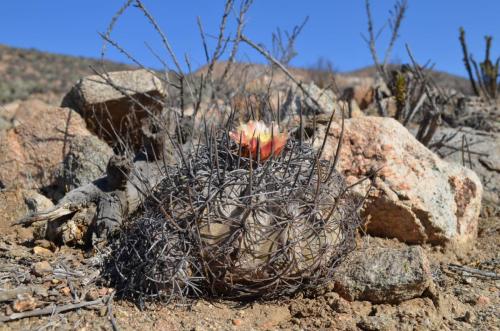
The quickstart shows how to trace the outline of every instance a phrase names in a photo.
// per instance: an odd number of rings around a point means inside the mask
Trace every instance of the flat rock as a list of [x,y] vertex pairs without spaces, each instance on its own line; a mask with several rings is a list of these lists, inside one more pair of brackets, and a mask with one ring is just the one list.
[[[441,244],[452,243],[465,248],[477,237],[478,218],[481,206],[482,184],[475,172],[455,163],[449,163],[443,160],[416,140],[409,131],[393,118],[367,117],[349,119],[345,121],[345,130],[338,168],[347,178],[348,183],[353,183],[378,170],[373,186],[362,211],[362,215],[366,220],[366,231],[376,236],[398,239],[408,243],[426,243]],[[341,129],[339,123],[332,123],[323,157],[330,158],[335,154]],[[371,181],[367,181],[353,188],[360,194],[365,195]],[[318,148],[322,142],[316,141]]]
[[350,301],[356,300],[377,303],[395,303],[421,296],[432,283],[432,278],[428,261],[422,248],[418,246],[399,248],[367,247],[355,252],[337,269],[335,276],[335,291]]
[[141,143],[138,139],[138,132],[141,127],[141,120],[147,116],[148,112],[159,114],[163,107],[163,100],[165,96],[164,88],[161,80],[147,70],[115,71],[107,74],[106,78],[96,75],[89,76],[81,79],[63,99],[62,106],[72,108],[82,115],[91,130],[110,144],[118,144],[124,141],[138,147]]

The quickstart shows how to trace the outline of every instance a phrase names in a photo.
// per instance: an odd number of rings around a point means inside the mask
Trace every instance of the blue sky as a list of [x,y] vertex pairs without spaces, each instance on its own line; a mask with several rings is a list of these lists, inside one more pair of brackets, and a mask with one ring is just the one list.
[[[363,0],[256,0],[247,17],[246,34],[255,41],[271,47],[271,34],[278,26],[283,30],[290,30],[308,15],[309,20],[298,40],[296,47],[299,55],[291,62],[294,66],[313,67],[320,57],[330,60],[338,71],[353,70],[371,64],[371,57],[361,34],[366,32],[367,23]],[[492,55],[500,56],[500,0],[409,0],[409,9],[401,30],[400,38],[393,52],[392,60],[398,62],[408,62],[404,44],[408,43],[419,62],[424,63],[431,59],[437,69],[464,76],[461,51],[458,41],[458,27],[465,26],[470,50],[480,60],[484,52],[484,35],[489,34],[494,37]],[[2,2],[0,9],[0,44],[37,49],[57,53],[99,58],[102,45],[98,32],[104,32],[111,18],[124,1],[118,0],[17,0]],[[168,36],[173,47],[180,59],[187,53],[194,68],[205,64],[205,58],[195,18],[200,15],[206,32],[215,36],[225,0],[143,0]],[[157,35],[137,9],[131,8],[119,21],[112,36],[147,66],[160,67],[159,63],[150,53],[144,43],[148,43],[162,56],[166,55],[162,48]],[[393,4],[393,0],[372,0],[372,9],[376,26],[382,26]],[[263,58],[248,48],[242,48],[239,60],[262,62]],[[118,52],[110,50],[106,55],[110,59],[127,62]],[[387,40],[386,33],[379,39],[380,49],[384,50]],[[236,19],[231,15],[231,23]]]

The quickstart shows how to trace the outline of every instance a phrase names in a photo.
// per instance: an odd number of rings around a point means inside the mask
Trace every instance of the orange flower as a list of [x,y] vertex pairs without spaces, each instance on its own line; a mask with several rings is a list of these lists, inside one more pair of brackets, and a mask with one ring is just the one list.
[[248,123],[240,124],[236,131],[231,131],[229,134],[232,140],[239,144],[241,139],[242,154],[246,157],[250,156],[254,159],[257,159],[257,146],[260,146],[260,160],[263,161],[267,160],[272,155],[277,156],[283,149],[286,144],[288,134],[285,132],[280,132],[277,126],[272,122],[270,127],[266,125],[263,121],[249,121]]

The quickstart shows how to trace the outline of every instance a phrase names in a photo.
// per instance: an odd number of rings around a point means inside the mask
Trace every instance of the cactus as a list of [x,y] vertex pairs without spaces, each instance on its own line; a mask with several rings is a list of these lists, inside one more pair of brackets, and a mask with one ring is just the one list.
[[362,201],[351,193],[343,178],[328,161],[320,160],[320,154],[304,143],[290,139],[282,151],[264,161],[242,156],[242,149],[226,132],[216,137],[207,137],[208,144],[196,146],[191,155],[185,155],[189,162],[169,167],[163,180],[141,210],[133,216],[115,244],[110,264],[114,271],[109,275],[123,293],[136,299],[168,299],[178,297],[205,295],[229,298],[261,297],[270,298],[290,294],[300,289],[318,286],[331,279],[334,269],[355,245],[355,232],[361,221],[356,210]]
[[471,54],[469,54],[465,37],[465,30],[461,26],[460,31],[459,39],[462,47],[464,64],[466,68],[473,91],[477,96],[483,96],[489,99],[496,99],[498,95],[500,72],[500,57],[498,57],[494,65],[491,60],[490,53],[492,41],[492,36],[485,36],[485,44],[486,44],[484,61],[478,65]]

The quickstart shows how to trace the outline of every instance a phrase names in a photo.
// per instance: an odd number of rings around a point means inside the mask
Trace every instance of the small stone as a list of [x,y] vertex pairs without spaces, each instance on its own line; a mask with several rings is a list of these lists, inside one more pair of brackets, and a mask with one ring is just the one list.
[[12,310],[15,312],[22,312],[35,309],[37,306],[36,300],[29,294],[20,294],[22,295],[18,295],[18,297],[14,302],[12,305]]
[[233,325],[236,326],[241,326],[243,322],[241,319],[233,319],[232,322]]
[[34,294],[40,296],[44,298],[48,297],[48,291],[46,287],[38,286],[33,289]]
[[64,287],[60,290],[60,294],[61,293],[66,296],[70,296],[71,295],[71,291],[69,287]]
[[462,278],[463,283],[466,284],[471,285],[473,282],[473,278],[471,277],[466,277]]
[[33,253],[37,255],[44,256],[50,256],[54,253],[48,249],[40,246],[37,246],[33,248]]
[[52,273],[53,270],[52,267],[49,262],[45,261],[34,263],[32,271],[35,276],[41,277],[50,273]]
[[99,316],[102,317],[106,316],[108,311],[107,308],[108,307],[101,307],[99,311]]
[[14,313],[11,306],[10,305],[6,305],[5,310],[5,315],[8,316],[12,315]]
[[55,278],[54,277],[51,281],[52,284],[55,285],[59,284],[61,281],[59,279]]
[[53,252],[55,249],[56,248],[54,243],[48,240],[44,239],[40,239],[35,241],[35,245],[40,247],[43,248],[47,249]]
[[478,305],[485,306],[490,304],[491,302],[490,298],[482,295],[478,297],[476,301],[476,305]]
[[85,298],[88,301],[94,301],[98,299],[100,297],[99,292],[99,291],[95,289],[91,289],[86,293]]
[[33,240],[33,230],[30,228],[18,228],[14,231],[16,231],[17,238],[19,242],[24,242],[28,241]]
[[[350,301],[369,301],[373,303],[395,303],[421,296],[432,284],[432,279],[429,262],[422,248],[414,246],[403,248],[386,248],[374,246],[368,246],[358,251],[353,252],[349,260],[339,266],[335,278],[336,283],[335,290],[344,298]],[[332,299],[333,309],[344,311],[348,311],[348,304]]]

